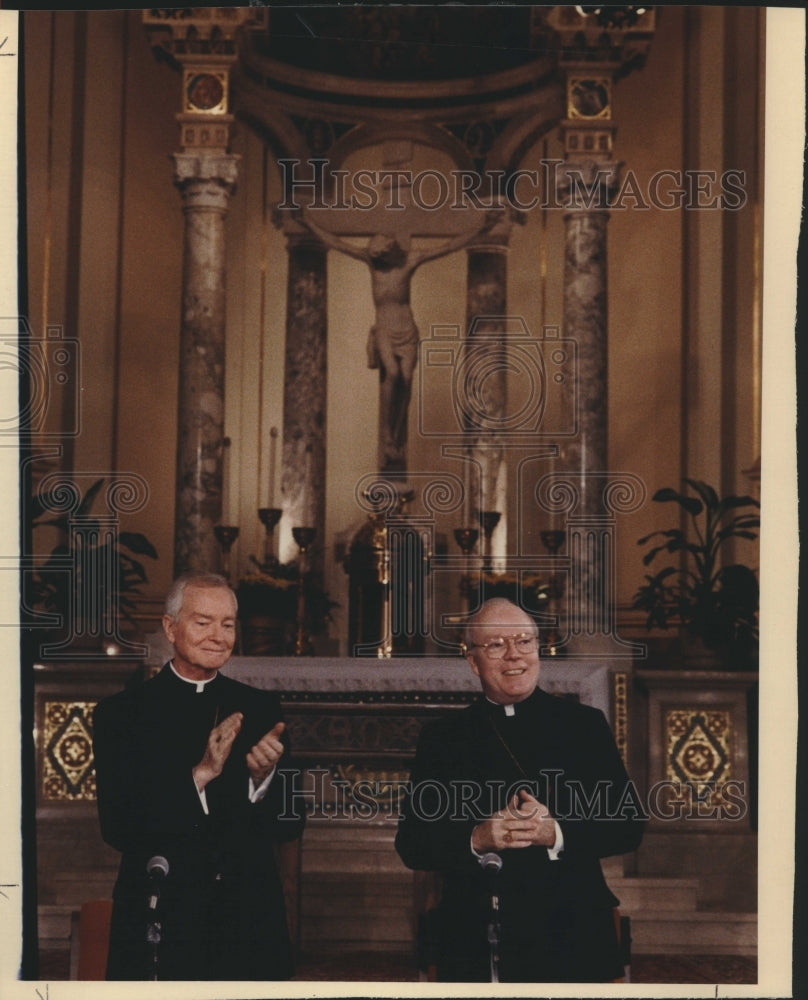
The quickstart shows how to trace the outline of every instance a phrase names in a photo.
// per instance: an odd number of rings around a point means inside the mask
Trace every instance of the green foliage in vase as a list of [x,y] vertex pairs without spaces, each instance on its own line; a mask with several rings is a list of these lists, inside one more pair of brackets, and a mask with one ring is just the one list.
[[[49,517],[48,512],[58,508],[64,495],[64,487],[46,494],[38,493],[30,503],[33,529],[49,526],[58,529],[66,539],[55,546],[43,564],[36,567],[27,579],[25,593],[28,609],[60,613],[63,624],[80,629],[86,616],[82,610],[89,596],[96,611],[103,612],[108,628],[112,626],[111,618],[118,616],[135,628],[132,616],[141,587],[149,582],[142,558],[157,559],[159,554],[143,533],[113,530],[90,516],[93,504],[104,483],[103,477],[93,483],[71,512]],[[71,530],[71,520],[80,521],[80,531]]]
[[634,595],[633,608],[646,612],[646,624],[649,629],[676,626],[737,666],[751,667],[756,662],[758,641],[759,584],[754,569],[741,563],[724,564],[721,558],[727,543],[734,539],[755,540],[758,536],[760,503],[750,495],[728,495],[720,498],[715,489],[703,481],[684,479],[691,492],[681,492],[668,487],[658,490],[651,499],[658,503],[675,504],[686,516],[686,525],[655,531],[638,540],[639,545],[650,546],[643,557],[643,566],[648,566],[664,554],[678,556],[677,561],[645,576],[645,582]]
[[[264,616],[290,623],[296,622],[299,596],[299,568],[295,562],[285,563],[275,562],[270,565],[260,564],[254,560],[256,567],[255,571],[242,576],[236,586],[240,618]],[[324,634],[330,622],[332,610],[338,606],[311,574],[306,574],[303,581],[306,601],[306,629],[312,635]]]

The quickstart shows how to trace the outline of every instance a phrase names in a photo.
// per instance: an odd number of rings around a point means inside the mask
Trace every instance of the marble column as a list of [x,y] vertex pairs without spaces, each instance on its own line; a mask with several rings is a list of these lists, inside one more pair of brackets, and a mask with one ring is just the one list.
[[[467,252],[467,336],[460,389],[463,394],[466,412],[467,453],[472,464],[471,476],[463,479],[469,482],[472,492],[469,507],[473,511],[497,511],[501,515],[491,539],[491,546],[485,555],[504,557],[507,547],[507,491],[503,424],[507,405],[506,349],[507,242],[510,226],[505,222],[481,245],[472,246]],[[479,552],[484,550],[484,532],[480,529]]]
[[327,395],[327,280],[326,250],[318,240],[309,234],[288,233],[287,238],[288,262],[286,340],[283,419],[282,478],[283,508],[291,528],[301,526],[314,527],[317,533],[307,565],[314,574],[322,576],[325,521],[326,421]]
[[174,181],[181,193],[185,219],[179,385],[174,558],[174,575],[190,570],[218,571],[221,564],[221,550],[213,531],[221,516],[224,421],[225,324],[225,219],[236,180],[239,157],[222,153],[174,153],[175,171]]
[[567,161],[561,169],[560,190],[566,206],[563,313],[564,336],[576,343],[578,360],[578,408],[575,416],[577,432],[565,445],[564,477],[572,487],[575,500],[567,518],[568,551],[571,562],[568,642],[563,645],[566,655],[626,655],[624,644],[615,636],[612,546],[613,518],[606,501],[608,493],[608,446],[607,231],[609,194],[618,181],[619,165],[602,159]]

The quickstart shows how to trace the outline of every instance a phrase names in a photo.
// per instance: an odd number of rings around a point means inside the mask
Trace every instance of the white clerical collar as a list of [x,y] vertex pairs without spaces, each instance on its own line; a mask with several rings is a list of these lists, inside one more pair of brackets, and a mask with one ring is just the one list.
[[204,691],[205,685],[214,680],[216,675],[205,680],[198,681],[187,678],[181,675],[175,668],[172,660],[168,663],[176,677],[186,683],[195,685],[196,693],[201,693]]
[[503,704],[494,702],[490,699],[486,698],[489,702],[491,704],[503,709],[506,716],[510,717],[515,715],[515,704]]

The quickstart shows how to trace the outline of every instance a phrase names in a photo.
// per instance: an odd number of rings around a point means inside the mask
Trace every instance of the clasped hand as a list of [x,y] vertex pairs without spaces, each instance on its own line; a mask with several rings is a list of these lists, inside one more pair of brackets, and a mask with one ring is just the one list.
[[481,854],[486,851],[528,847],[535,845],[550,847],[555,843],[556,833],[554,820],[547,807],[524,789],[520,789],[519,793],[510,800],[505,809],[496,813],[475,827],[472,834],[472,848]]
[[[197,787],[200,791],[210,782],[221,774],[242,724],[243,714],[236,711],[211,730],[202,759],[192,771]],[[258,741],[246,755],[246,764],[254,784],[257,788],[269,775],[284,752],[281,736],[285,728],[285,723],[279,722]]]

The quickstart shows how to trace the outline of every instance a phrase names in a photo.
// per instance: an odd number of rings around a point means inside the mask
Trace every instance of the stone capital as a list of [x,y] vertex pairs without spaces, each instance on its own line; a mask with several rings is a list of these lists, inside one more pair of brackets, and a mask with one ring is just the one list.
[[152,48],[160,50],[170,58],[180,63],[189,60],[198,61],[202,59],[220,63],[231,62],[237,58],[237,46],[236,37],[240,29],[267,29],[269,11],[263,7],[232,7],[145,9],[142,16],[145,31]]
[[555,177],[557,199],[564,208],[574,211],[604,211],[608,209],[611,195],[619,184],[623,162],[594,158],[582,158],[566,161],[558,165]]
[[184,205],[217,210],[226,210],[230,198],[236,186],[240,157],[231,154],[174,153],[173,157],[175,169],[174,176],[174,184],[182,191]]
[[551,39],[559,54],[559,63],[565,67],[586,67],[590,72],[593,66],[607,68],[618,75],[623,75],[642,65],[648,53],[656,29],[656,10],[652,7],[627,6],[619,7],[585,8],[569,5],[532,8],[534,23],[533,30],[537,39]]

